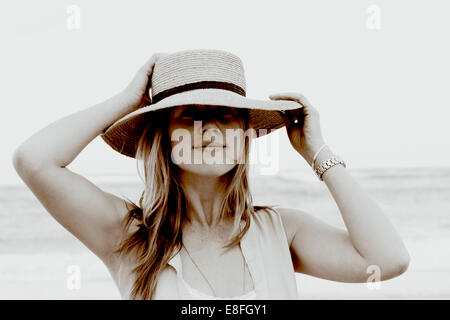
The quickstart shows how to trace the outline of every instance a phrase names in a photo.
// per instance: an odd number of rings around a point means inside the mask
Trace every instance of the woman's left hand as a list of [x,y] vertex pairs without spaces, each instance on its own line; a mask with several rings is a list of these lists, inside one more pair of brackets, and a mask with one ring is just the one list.
[[298,153],[311,165],[314,155],[321,146],[325,143],[321,133],[319,112],[316,110],[304,96],[298,93],[279,93],[268,96],[272,100],[290,100],[295,101],[301,104],[300,109],[290,110],[286,110],[280,114],[282,114],[291,144]]

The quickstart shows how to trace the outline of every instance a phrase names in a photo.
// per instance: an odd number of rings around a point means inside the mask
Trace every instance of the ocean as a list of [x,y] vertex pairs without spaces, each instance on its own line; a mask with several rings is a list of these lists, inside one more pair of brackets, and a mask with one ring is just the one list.
[[[348,169],[357,182],[378,202],[404,240],[412,258],[409,268],[402,276],[380,283],[380,288],[374,288],[366,284],[351,284],[334,282],[297,274],[300,299],[420,299],[450,299],[450,208],[450,168],[411,168],[406,169]],[[27,187],[20,185],[0,185],[0,299],[120,299],[119,293],[108,271],[101,261],[73,236],[53,219]],[[255,204],[277,205],[302,209],[332,225],[345,228],[340,213],[325,184],[317,180],[312,172],[298,170],[267,176],[250,176],[250,186]],[[138,177],[120,176],[103,176],[90,179],[104,190],[136,200],[142,191],[142,185]]]

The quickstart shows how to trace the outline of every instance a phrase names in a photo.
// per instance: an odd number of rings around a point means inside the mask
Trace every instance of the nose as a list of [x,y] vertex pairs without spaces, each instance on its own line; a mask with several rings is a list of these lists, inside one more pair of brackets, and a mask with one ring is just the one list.
[[202,124],[202,132],[204,135],[207,131],[212,133],[216,133],[216,134],[220,132],[219,128],[218,127],[215,122],[216,121],[209,121],[207,122]]
[[202,131],[203,143],[202,141],[203,146],[205,144],[212,143],[214,139],[215,144],[216,143],[222,144],[224,139],[220,130],[217,126],[215,122],[216,121],[210,121],[203,125]]

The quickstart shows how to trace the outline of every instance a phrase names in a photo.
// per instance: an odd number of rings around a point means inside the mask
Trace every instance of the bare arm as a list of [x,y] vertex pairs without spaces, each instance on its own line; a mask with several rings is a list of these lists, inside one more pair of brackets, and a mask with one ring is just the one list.
[[[287,233],[290,237],[290,243],[293,260],[296,271],[325,279],[346,282],[366,282],[368,277],[367,268],[372,265],[379,266],[381,273],[381,280],[389,279],[399,275],[407,269],[409,262],[409,255],[402,241],[393,226],[375,201],[367,194],[342,165],[336,165],[325,172],[323,176],[324,181],[337,204],[347,229],[347,231],[331,226],[312,216],[300,210],[282,208],[281,212]],[[319,155],[317,163],[327,159],[333,154],[327,146]]]
[[121,117],[133,110],[124,104],[121,94],[117,94],[103,102],[72,114],[53,122],[30,137],[16,149],[15,158],[23,161],[20,163],[27,161],[26,165],[30,168],[39,169],[51,167],[56,167],[63,168],[69,165],[84,148],[106,128]]
[[[368,277],[367,266],[378,266],[381,273],[381,280],[394,277],[402,273],[407,269],[409,262],[409,254],[394,227],[382,211],[380,207],[356,181],[342,165],[337,165],[324,172],[323,179],[339,209],[347,230],[343,230],[331,226],[300,210],[282,208],[281,213],[290,245],[292,256],[296,271],[330,280],[348,282],[365,282]],[[324,143],[320,126],[320,116],[318,110],[314,108],[306,97],[298,93],[280,93],[269,96],[274,100],[293,100],[299,103],[299,109],[283,112],[283,117],[292,147],[311,165],[316,152]],[[319,154],[316,160],[315,167],[319,166],[322,161],[330,158],[333,154],[327,146]]]
[[66,168],[85,147],[90,142],[106,127],[116,119],[127,113],[128,109],[121,104],[119,96],[114,96],[106,101],[65,117],[52,123],[32,136],[16,149],[13,160],[14,166],[21,178],[39,200],[48,212],[62,225],[102,259],[106,258],[114,245],[114,236],[125,207],[121,203],[121,199],[109,193],[104,192],[88,180]]
[[141,101],[156,58],[154,54],[136,74],[135,78],[125,90],[103,102],[65,117],[50,124],[33,135],[17,148],[14,154],[13,163],[16,170],[22,179],[40,201],[49,213],[62,225],[73,234],[107,264],[119,237],[120,222],[127,209],[125,201],[117,196],[102,190],[85,178],[71,171],[67,167],[88,144],[104,130],[118,119],[135,109]]

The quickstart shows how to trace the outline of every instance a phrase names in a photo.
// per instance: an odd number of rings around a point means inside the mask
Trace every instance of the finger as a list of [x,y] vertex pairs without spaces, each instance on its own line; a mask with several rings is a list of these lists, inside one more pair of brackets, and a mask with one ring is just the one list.
[[269,95],[270,98],[277,99],[297,100],[300,100],[301,98],[301,94],[293,92],[283,92],[279,93],[276,93]]
[[269,98],[273,99],[274,100],[290,100],[295,101],[299,103],[304,106],[312,106],[308,99],[303,95],[300,93],[284,92],[286,93],[278,93],[270,95]]
[[[298,94],[294,93],[293,94],[285,93],[280,93],[276,94],[269,95],[270,100],[291,100],[299,103]],[[297,118],[297,114],[299,113],[301,114],[302,112],[298,110],[301,109],[302,106],[300,102],[300,107],[299,109],[295,109],[296,112],[294,112],[295,116],[294,118]]]
[[279,94],[275,94],[268,96],[273,100],[290,100],[298,102],[302,106],[300,114],[295,113],[295,117],[299,118],[308,115],[319,114],[318,110],[314,107],[312,105],[306,97],[299,93],[277,93]]
[[147,75],[148,76],[150,76],[152,74],[154,66],[157,60],[166,55],[168,54],[166,53],[154,53],[146,62],[141,68],[141,71]]
[[154,67],[157,60],[158,60],[162,57],[168,55],[168,53],[154,53],[141,68],[140,71],[144,76],[145,73],[145,76],[147,83],[144,93],[143,98],[145,104],[148,105],[152,104],[152,101],[150,93],[150,89],[152,85],[150,78],[153,72]]

